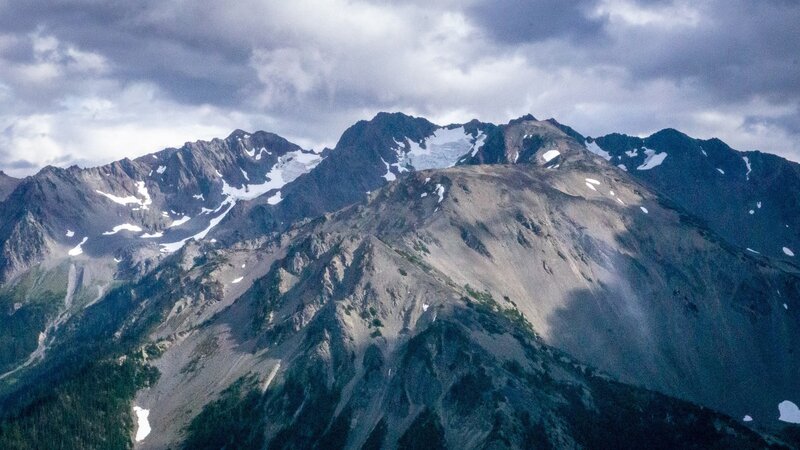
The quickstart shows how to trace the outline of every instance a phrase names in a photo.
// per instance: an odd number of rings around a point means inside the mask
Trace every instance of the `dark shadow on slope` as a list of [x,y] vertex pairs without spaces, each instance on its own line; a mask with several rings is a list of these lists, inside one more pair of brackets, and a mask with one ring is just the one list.
[[[586,233],[577,242],[591,261],[610,261],[610,270],[617,276],[610,281],[589,280],[590,288],[568,292],[566,305],[549,316],[549,343],[625,382],[655,390],[717,409],[737,418],[749,415],[756,419],[751,425],[773,429],[785,425],[778,422],[778,403],[787,399],[798,402],[800,363],[797,351],[800,341],[800,272],[796,266],[752,255],[725,242],[695,219],[662,199],[659,209],[648,204],[650,214],[640,214],[637,206],[630,206],[631,221],[627,232],[615,235],[616,244],[627,254],[606,247]],[[679,226],[654,226],[653,221],[678,214]]]

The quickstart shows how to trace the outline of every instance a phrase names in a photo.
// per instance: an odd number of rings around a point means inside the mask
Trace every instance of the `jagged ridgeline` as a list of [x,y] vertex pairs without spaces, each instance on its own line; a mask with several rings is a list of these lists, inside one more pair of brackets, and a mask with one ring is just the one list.
[[556,121],[525,116],[500,126],[477,121],[441,127],[421,118],[382,113],[347,129],[334,149],[305,150],[272,133],[235,131],[233,135],[91,169],[49,167],[21,181],[0,173],[0,448],[284,449],[485,448],[795,448],[800,445],[800,357],[800,270],[793,253],[800,248],[800,170],[796,164],[762,152],[737,152],[718,140],[698,140],[668,129],[643,139],[615,134],[591,139]]

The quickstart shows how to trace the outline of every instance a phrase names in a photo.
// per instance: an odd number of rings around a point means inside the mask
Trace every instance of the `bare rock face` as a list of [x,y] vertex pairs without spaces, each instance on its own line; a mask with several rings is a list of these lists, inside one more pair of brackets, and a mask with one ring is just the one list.
[[[0,260],[0,276],[7,281],[33,265],[52,259],[74,256],[68,252],[81,243],[81,253],[97,258],[123,257],[133,249],[150,246],[165,253],[172,253],[191,238],[202,239],[240,202],[263,195],[273,199],[283,186],[314,167],[322,156],[299,147],[274,134],[262,132],[251,134],[237,131],[225,139],[188,143],[179,149],[168,149],[133,160],[123,160],[101,167],[88,169],[47,167],[34,176],[23,179],[0,205],[0,241],[5,249]],[[41,236],[26,243],[26,248],[19,248],[19,232],[35,229]]]
[[[677,180],[682,162],[670,149],[681,139],[666,131],[637,143],[627,137],[586,138],[559,122],[526,116],[500,126],[478,122],[440,127],[420,118],[384,113],[350,127],[334,149],[315,154],[268,133],[235,132],[226,139],[201,142],[94,169],[48,169],[23,181],[0,207],[7,282],[0,289],[0,363],[0,446],[36,445],[69,416],[75,429],[66,447],[90,447],[114,442],[138,448],[754,448],[798,446],[795,427],[779,420],[777,406],[799,393],[800,360],[793,355],[800,340],[800,269],[787,252],[758,254],[719,230],[728,224],[702,220],[713,209],[692,211],[695,199],[660,184],[668,169]],[[11,328],[32,330],[22,347],[7,346]],[[717,156],[707,142],[706,157],[728,161],[726,175],[738,163],[724,147]],[[131,415],[146,410],[150,432],[142,438]],[[101,413],[74,418],[73,403]],[[745,177],[767,176],[755,164]],[[718,192],[697,187],[697,196]]]
[[729,242],[744,248],[749,248],[755,253],[781,258],[792,259],[782,248],[794,249],[800,246],[800,165],[776,156],[758,151],[738,152],[717,139],[704,140],[692,138],[675,130],[667,129],[654,134],[645,139],[616,134],[600,137],[594,140],[596,147],[607,153],[612,164],[620,166],[652,188],[666,195],[691,214],[701,219],[713,230]]
[[6,174],[2,171],[0,171],[0,201],[5,200],[8,196],[16,187],[19,184],[20,180],[16,178],[10,176]]

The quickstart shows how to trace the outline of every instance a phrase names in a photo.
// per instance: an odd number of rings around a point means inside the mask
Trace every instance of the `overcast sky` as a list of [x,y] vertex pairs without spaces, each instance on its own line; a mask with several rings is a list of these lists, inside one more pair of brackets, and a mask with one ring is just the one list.
[[740,150],[759,149],[800,161],[800,0],[471,0],[451,1],[239,0],[235,2],[174,0],[0,0],[0,168],[15,175],[27,175],[46,165],[95,165],[128,156],[136,156],[192,140],[225,137],[234,129],[273,131],[306,147],[332,146],[346,126],[384,110],[420,115],[440,124],[478,119],[500,123],[529,112],[539,118],[552,117],[592,136],[618,131],[639,136],[670,126],[700,138],[719,137]]

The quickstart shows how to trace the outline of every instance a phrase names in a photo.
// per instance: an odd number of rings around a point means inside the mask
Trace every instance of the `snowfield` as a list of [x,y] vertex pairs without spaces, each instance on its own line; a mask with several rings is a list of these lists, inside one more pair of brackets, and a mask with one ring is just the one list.
[[143,440],[150,434],[151,428],[148,419],[149,414],[149,410],[134,406],[133,409],[137,417],[137,429],[135,435],[135,441],[139,442]]
[[75,247],[68,251],[68,255],[71,256],[77,256],[83,253],[82,246],[82,245],[86,243],[88,239],[88,237],[84,237],[80,243]]
[[395,181],[396,177],[391,171],[391,167],[389,163],[387,162],[381,157],[381,161],[382,161],[386,168],[386,172],[382,177],[388,182]]
[[185,216],[181,218],[173,221],[169,226],[169,228],[176,227],[184,224],[191,220],[191,216]]
[[789,423],[800,424],[800,408],[794,403],[788,400],[785,400],[778,405],[780,415],[778,420]]
[[542,157],[546,163],[557,157],[560,156],[560,152],[557,150],[549,150],[542,154]]
[[121,231],[141,232],[142,228],[138,226],[129,223],[125,223],[116,226],[110,231],[104,232],[101,234],[106,235],[113,235]]
[[468,154],[474,156],[483,144],[486,137],[482,133],[474,138],[463,127],[449,128],[439,128],[432,134],[419,143],[409,140],[407,146],[397,142],[398,146],[395,150],[397,152],[398,168],[406,161],[416,170],[422,170],[436,168],[445,168],[454,166],[461,158]]
[[749,176],[752,170],[751,164],[748,157],[746,156],[744,156],[742,157],[745,163],[746,167],[746,180],[750,181],[749,180]]
[[[224,208],[223,212],[209,221],[208,227],[196,234],[174,242],[161,244],[161,253],[172,253],[183,247],[189,239],[201,240],[217,225],[221,222],[236,204],[239,200],[252,200],[275,189],[279,190],[287,184],[314,168],[322,159],[318,154],[299,151],[289,152],[279,158],[277,162],[265,176],[267,181],[260,184],[246,184],[239,188],[229,185],[217,170],[217,174],[222,178],[222,194],[227,198],[215,209],[202,208],[201,214],[217,214]],[[267,199],[268,203],[272,205],[278,204],[282,199],[280,190]]]
[[278,192],[271,196],[267,199],[267,203],[271,205],[276,205],[282,201],[282,195],[280,191],[278,191]]
[[667,153],[658,153],[654,150],[648,148],[644,148],[646,158],[642,165],[638,166],[636,170],[649,170],[654,168],[662,164],[668,155]]
[[218,216],[211,219],[207,228],[196,234],[175,242],[169,243],[161,243],[161,253],[172,253],[183,247],[187,241],[191,239],[200,240],[204,238],[215,226],[219,224],[236,204],[236,200],[228,198],[219,206],[218,210],[227,205],[227,209]]
[[588,151],[597,155],[608,161],[611,160],[611,155],[607,152],[603,150],[593,141],[592,143],[587,142],[585,144]]
[[444,200],[445,189],[443,185],[437,183],[436,186],[435,193],[439,196],[438,203],[440,203]]
[[231,187],[223,178],[223,194],[234,200],[252,200],[275,189],[280,189],[287,184],[293,181],[301,175],[306,173],[315,167],[321,160],[320,156],[314,153],[307,153],[300,151],[289,152],[279,158],[278,161],[266,175],[267,181],[261,184],[246,184],[240,188]]
[[137,192],[143,199],[140,199],[134,196],[121,197],[98,190],[94,191],[103,196],[116,203],[124,206],[130,204],[135,204],[139,206],[133,210],[143,209],[147,210],[152,201],[147,188],[143,181],[136,182]]

